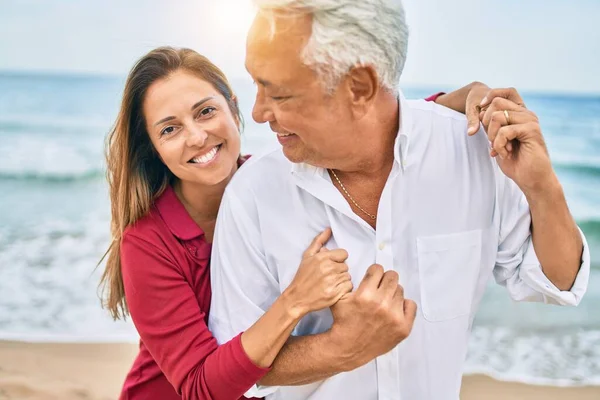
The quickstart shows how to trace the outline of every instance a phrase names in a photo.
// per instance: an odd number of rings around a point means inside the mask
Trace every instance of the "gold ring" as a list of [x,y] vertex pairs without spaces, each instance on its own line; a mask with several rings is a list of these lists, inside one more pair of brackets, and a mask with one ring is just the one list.
[[504,114],[507,122],[507,125],[510,125],[511,124],[510,119],[509,112],[506,110],[504,110]]

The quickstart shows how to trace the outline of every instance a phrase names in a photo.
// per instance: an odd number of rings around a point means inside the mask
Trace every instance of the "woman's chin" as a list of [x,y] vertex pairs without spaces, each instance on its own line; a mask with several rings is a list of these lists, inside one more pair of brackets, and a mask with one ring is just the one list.
[[232,176],[235,168],[238,164],[233,163],[230,165],[225,165],[225,163],[221,163],[208,170],[204,170],[196,171],[181,182],[186,182],[197,185],[210,186],[214,186],[228,183]]

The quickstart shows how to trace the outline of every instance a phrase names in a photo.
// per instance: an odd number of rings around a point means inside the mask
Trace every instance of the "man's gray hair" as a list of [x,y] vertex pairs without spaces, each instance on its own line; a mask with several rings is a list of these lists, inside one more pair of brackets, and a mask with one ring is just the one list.
[[303,62],[317,72],[327,91],[332,92],[342,79],[353,67],[371,65],[376,71],[383,87],[397,94],[399,81],[405,64],[408,44],[408,28],[406,24],[404,8],[400,0],[253,0],[260,11],[309,13],[313,18],[312,35],[302,53]]

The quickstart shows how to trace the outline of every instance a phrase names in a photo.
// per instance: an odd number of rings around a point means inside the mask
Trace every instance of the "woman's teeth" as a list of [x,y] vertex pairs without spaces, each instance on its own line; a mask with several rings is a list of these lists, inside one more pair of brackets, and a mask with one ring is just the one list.
[[195,158],[190,161],[192,163],[201,164],[205,164],[213,160],[218,152],[219,148],[220,150],[220,145],[215,147],[207,153],[202,156]]
[[280,137],[286,137],[291,136],[294,134],[290,133],[278,133],[277,135]]

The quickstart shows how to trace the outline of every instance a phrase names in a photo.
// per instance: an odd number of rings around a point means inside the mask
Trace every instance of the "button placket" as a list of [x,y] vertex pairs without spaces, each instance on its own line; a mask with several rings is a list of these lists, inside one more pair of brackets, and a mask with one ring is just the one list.
[[[399,176],[399,166],[395,164],[382,193],[378,214],[378,221],[375,238],[376,252],[376,262],[384,267],[384,270],[398,270],[394,264],[392,240],[392,196],[395,179]],[[395,348],[388,353],[377,358],[377,376],[379,391],[379,400],[400,400],[400,390],[398,378],[399,370],[398,356],[397,349]]]
[[197,255],[197,251],[198,251],[197,247],[196,247],[192,245],[187,245],[187,248],[191,255],[192,254],[195,258]]

